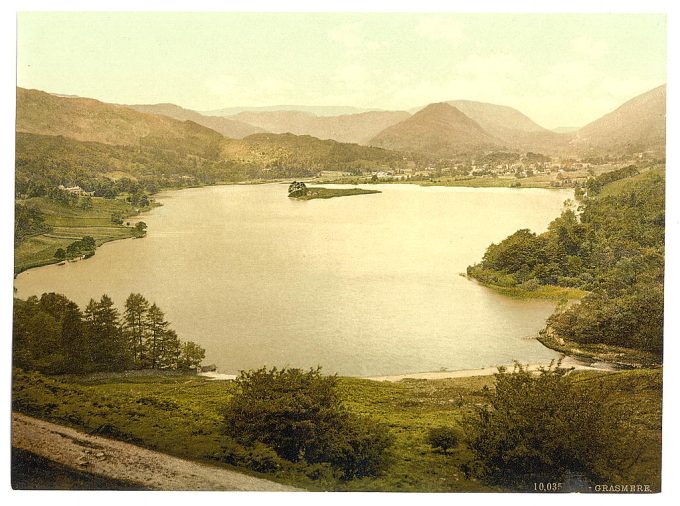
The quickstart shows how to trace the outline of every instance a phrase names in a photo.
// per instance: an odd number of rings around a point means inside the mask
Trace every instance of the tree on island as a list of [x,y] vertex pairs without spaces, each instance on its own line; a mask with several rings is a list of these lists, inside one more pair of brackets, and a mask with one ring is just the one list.
[[288,193],[288,197],[298,197],[306,195],[307,191],[307,188],[305,184],[306,183],[294,181],[290,186],[289,184]]
[[66,259],[66,251],[62,248],[58,248],[55,253],[54,256],[55,259],[59,261],[62,261]]

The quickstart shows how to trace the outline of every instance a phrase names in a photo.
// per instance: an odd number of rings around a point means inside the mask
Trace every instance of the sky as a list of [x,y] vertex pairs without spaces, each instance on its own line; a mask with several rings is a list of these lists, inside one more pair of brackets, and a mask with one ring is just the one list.
[[621,105],[625,101],[666,82],[666,17],[655,14],[483,14],[193,13],[36,13],[18,14],[17,86],[88,97],[108,102],[128,104],[168,102],[199,111],[229,107],[289,104],[336,106],[404,110],[446,100],[465,99],[514,106],[544,127],[582,126]]

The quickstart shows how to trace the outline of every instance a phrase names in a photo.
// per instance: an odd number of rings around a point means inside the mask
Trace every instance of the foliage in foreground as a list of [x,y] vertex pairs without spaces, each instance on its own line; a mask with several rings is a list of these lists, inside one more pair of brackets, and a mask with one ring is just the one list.
[[39,298],[34,296],[24,300],[14,299],[13,350],[13,362],[16,367],[44,372],[49,374],[78,373],[97,371],[120,371],[131,368],[174,369],[189,369],[197,367],[206,354],[201,347],[191,342],[182,342],[166,320],[163,312],[154,304],[150,305],[141,294],[131,294],[126,303],[126,308],[122,321],[119,313],[110,297],[103,295],[99,301],[91,300],[85,309],[81,310],[76,303],[61,294],[45,293]]
[[304,461],[309,464],[328,464],[334,469],[339,471],[345,480],[367,476],[376,476],[389,465],[389,449],[394,439],[384,427],[365,417],[360,417],[349,412],[343,405],[337,390],[337,378],[333,376],[323,376],[318,368],[306,372],[300,369],[261,369],[242,372],[236,381],[240,390],[229,402],[224,413],[224,430],[226,434],[245,446],[261,445],[259,453],[267,452],[265,446],[274,451],[280,458],[293,462]]
[[609,402],[609,394],[603,389],[582,388],[568,369],[557,367],[542,368],[537,375],[517,364],[512,372],[501,369],[496,376],[495,391],[489,394],[489,403],[467,419],[468,443],[476,458],[470,469],[479,476],[492,482],[518,487],[533,482],[562,482],[568,478],[579,477],[590,482],[623,481],[628,472],[652,445],[632,424],[627,412]]
[[[393,461],[380,476],[341,480],[328,464],[290,463],[262,445],[243,446],[223,434],[223,410],[225,402],[236,393],[235,381],[210,381],[199,376],[131,373],[101,373],[83,376],[52,377],[14,370],[12,404],[14,410],[91,433],[103,435],[183,458],[215,464],[215,457],[243,472],[266,469],[268,478],[311,490],[453,492],[502,490],[531,491],[534,485],[512,484],[505,487],[467,475],[463,471],[474,468],[475,457],[464,441],[446,454],[434,451],[427,442],[428,429],[443,426],[461,430],[463,420],[489,401],[486,386],[493,389],[494,377],[484,376],[438,380],[407,380],[395,383],[370,381],[356,378],[338,378],[338,391],[344,406],[357,416],[368,417],[387,426],[395,439],[391,449]],[[638,445],[646,451],[633,467],[616,471],[621,478],[609,477],[600,483],[648,483],[657,490],[660,472],[661,418],[661,370],[640,370],[606,374],[589,371],[573,373],[574,388],[589,392],[607,391],[608,397],[602,408],[605,413],[622,413],[640,437]],[[223,459],[228,451],[232,458]]]

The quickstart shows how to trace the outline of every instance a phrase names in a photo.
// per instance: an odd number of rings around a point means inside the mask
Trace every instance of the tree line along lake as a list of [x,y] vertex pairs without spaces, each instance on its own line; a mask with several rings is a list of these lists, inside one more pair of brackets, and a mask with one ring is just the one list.
[[149,228],[146,238],[112,242],[98,249],[95,256],[84,261],[42,267],[26,271],[15,278],[16,297],[25,298],[45,292],[62,293],[82,306],[106,292],[121,309],[129,293],[138,292],[161,307],[180,337],[197,342],[206,349],[206,363],[215,363],[220,372],[236,374],[239,370],[267,366],[323,367],[323,372],[357,376],[390,375],[443,370],[475,369],[514,362],[547,363],[558,355],[532,338],[555,308],[554,301],[511,299],[460,275],[468,265],[478,262],[489,245],[524,227],[540,233],[560,214],[565,200],[573,197],[572,190],[434,187],[410,185],[370,185],[382,193],[321,200],[300,201],[287,198],[287,184],[206,186],[156,195],[163,205],[143,217]]

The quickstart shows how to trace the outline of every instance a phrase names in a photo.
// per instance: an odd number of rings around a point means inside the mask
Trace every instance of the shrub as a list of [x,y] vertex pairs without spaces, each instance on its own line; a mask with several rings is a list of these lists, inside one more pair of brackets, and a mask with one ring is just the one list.
[[536,481],[561,481],[566,476],[580,475],[594,480],[607,475],[613,475],[635,462],[640,453],[640,445],[636,443],[636,434],[625,422],[626,417],[613,406],[605,410],[606,396],[601,390],[596,391],[579,387],[567,369],[562,368],[558,366],[545,368],[534,374],[519,365],[510,373],[501,368],[496,376],[495,392],[488,394],[490,403],[466,420],[468,445],[477,459],[468,466],[479,476],[491,481],[515,485]]
[[337,378],[333,376],[322,376],[319,368],[306,371],[299,369],[261,369],[241,373],[236,381],[240,392],[232,397],[224,412],[224,433],[240,444],[247,447],[260,443],[272,448],[278,456],[289,461],[313,464],[326,462],[341,472],[344,479],[377,475],[389,464],[387,451],[392,442],[392,437],[384,427],[368,419],[351,414],[343,406],[337,392]]
[[274,450],[267,446],[261,443],[257,443],[251,447],[244,446],[231,439],[227,439],[223,443],[220,451],[213,456],[216,460],[237,466],[243,466],[262,473],[272,473],[280,470],[285,467],[286,462],[278,456]]
[[437,427],[429,429],[426,438],[427,441],[434,450],[446,454],[451,449],[456,448],[459,444],[461,439],[458,430],[448,427]]

